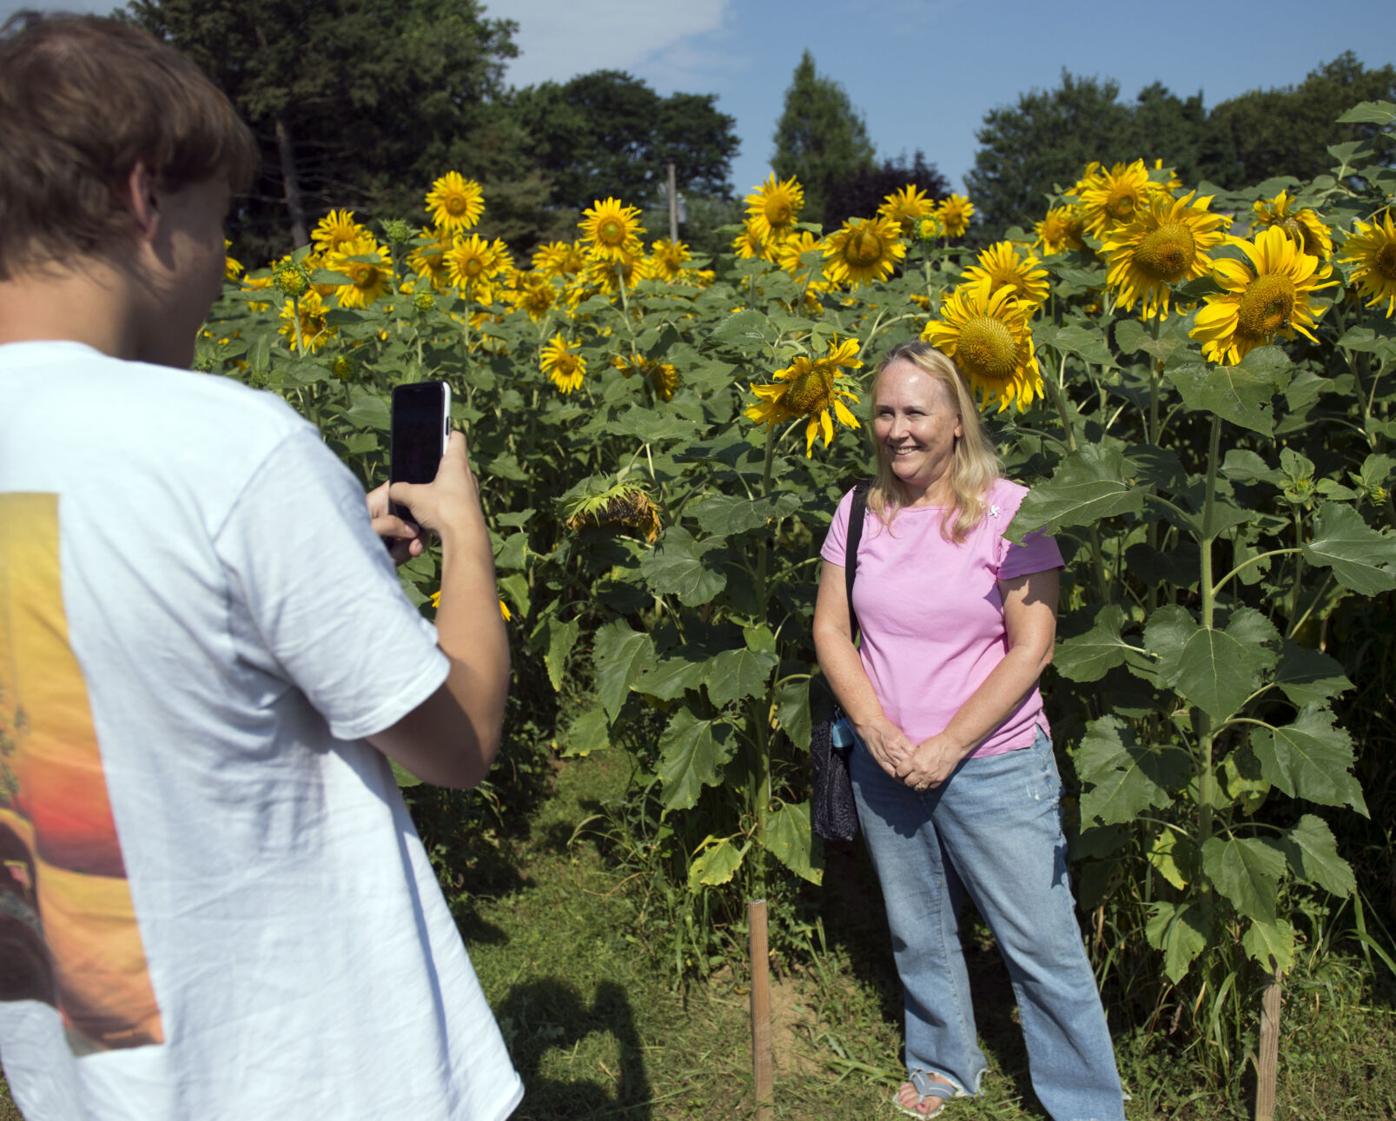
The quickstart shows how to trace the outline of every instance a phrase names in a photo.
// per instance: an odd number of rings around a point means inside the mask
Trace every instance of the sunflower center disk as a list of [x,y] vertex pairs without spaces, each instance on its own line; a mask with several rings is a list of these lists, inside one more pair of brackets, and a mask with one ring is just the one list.
[[1106,208],[1113,219],[1117,221],[1125,221],[1133,216],[1136,204],[1136,198],[1132,191],[1128,191],[1111,196]]
[[1183,278],[1196,260],[1196,247],[1192,233],[1184,223],[1170,222],[1162,225],[1142,240],[1135,254],[1135,261],[1139,269],[1155,280],[1171,283]]
[[1240,302],[1237,313],[1237,333],[1249,338],[1264,340],[1288,325],[1294,308],[1295,292],[1292,280],[1286,276],[1272,274],[1259,277],[1249,285]]
[[824,366],[816,365],[795,380],[785,395],[785,402],[793,412],[799,415],[807,415],[829,408],[833,392],[833,372]]
[[789,202],[783,199],[773,199],[766,202],[764,208],[765,216],[769,224],[774,227],[781,227],[790,223],[792,215],[792,210]]
[[1396,282],[1396,242],[1389,241],[1375,254],[1374,270],[1387,280]]
[[860,228],[849,236],[845,252],[848,262],[854,266],[866,268],[878,263],[883,255],[883,245],[881,240],[876,234],[865,228]]
[[466,203],[463,197],[458,196],[454,196],[445,200],[445,209],[453,216],[460,216],[466,211]]
[[622,225],[614,219],[608,219],[599,226],[598,233],[598,239],[605,244],[613,246],[621,244],[624,238],[624,231]]
[[978,379],[997,384],[1003,384],[1011,380],[1017,367],[1017,344],[1009,327],[999,320],[989,316],[981,316],[970,320],[962,329],[955,357],[972,379]]

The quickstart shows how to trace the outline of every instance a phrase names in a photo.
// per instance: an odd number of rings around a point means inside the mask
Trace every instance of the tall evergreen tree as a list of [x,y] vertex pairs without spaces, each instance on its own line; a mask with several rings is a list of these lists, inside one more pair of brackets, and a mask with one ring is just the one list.
[[874,167],[874,149],[867,136],[866,125],[840,83],[817,74],[811,52],[805,50],[785,94],[784,108],[776,128],[772,166],[778,177],[796,176],[805,189],[805,216],[823,221],[826,225],[835,224],[829,206],[833,185]]

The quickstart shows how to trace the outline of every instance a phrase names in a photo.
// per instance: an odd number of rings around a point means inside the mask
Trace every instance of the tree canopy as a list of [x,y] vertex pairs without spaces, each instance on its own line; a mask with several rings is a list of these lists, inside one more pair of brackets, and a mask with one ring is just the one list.
[[874,149],[868,138],[865,123],[840,83],[817,74],[812,54],[805,50],[785,94],[784,108],[776,128],[772,168],[782,178],[797,176],[805,191],[805,216],[833,224],[828,202],[836,184],[873,169]]
[[597,199],[615,195],[634,205],[658,203],[665,187],[667,162],[674,161],[679,188],[703,194],[729,195],[730,163],[739,146],[734,119],[716,109],[716,95],[677,93],[662,98],[647,83],[621,71],[602,70],[578,76],[564,83],[547,82],[515,91],[511,101],[520,124],[530,138],[530,151],[551,184],[550,201],[558,208],[575,212]]
[[1157,82],[1142,90],[1132,104],[1120,101],[1118,82],[1064,73],[1058,88],[1025,92],[1014,105],[991,109],[977,134],[980,146],[966,181],[983,229],[996,232],[1014,224],[1027,225],[1041,216],[1048,196],[1058,187],[1071,184],[1089,159],[1109,163],[1140,158],[1161,159],[1187,183],[1209,181],[1223,188],[1237,188],[1280,175],[1309,178],[1328,170],[1334,162],[1326,148],[1336,140],[1356,138],[1360,126],[1338,126],[1335,119],[1356,102],[1396,98],[1396,70],[1390,65],[1368,71],[1349,51],[1312,72],[1299,85],[1245,93],[1206,110],[1200,93],[1182,99]]

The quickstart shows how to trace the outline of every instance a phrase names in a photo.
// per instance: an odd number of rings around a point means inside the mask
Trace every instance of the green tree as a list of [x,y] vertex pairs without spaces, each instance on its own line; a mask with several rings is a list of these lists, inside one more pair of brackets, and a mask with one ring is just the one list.
[[834,225],[829,208],[832,186],[874,166],[874,149],[867,136],[866,125],[840,83],[817,74],[812,54],[806,49],[794,72],[774,138],[773,169],[780,178],[795,176],[805,189],[804,216]]
[[312,6],[282,0],[130,0],[127,16],[190,54],[225,91],[257,134],[265,153],[264,174],[238,215],[236,226],[239,250],[266,256],[305,242],[308,225],[329,207],[348,206],[378,216],[421,216],[422,197],[433,178],[452,166],[485,182],[487,194],[493,177],[520,182],[527,177],[516,148],[477,140],[523,137],[498,121],[490,105],[502,93],[505,61],[516,54],[511,21],[486,19],[480,0],[332,0]]
[[909,164],[904,155],[898,159],[885,159],[875,164],[855,168],[849,175],[829,183],[825,212],[826,229],[841,224],[851,217],[866,217],[875,214],[888,194],[914,184],[934,199],[944,199],[950,192],[949,182],[934,165],[927,163],[923,152],[918,149]]
[[679,190],[722,196],[730,194],[730,163],[739,146],[734,119],[716,109],[716,95],[678,93],[662,98],[647,83],[621,71],[603,70],[577,76],[566,83],[547,82],[515,91],[511,103],[529,139],[530,151],[551,183],[551,202],[570,215],[599,199],[615,195],[630,205],[660,204],[667,180],[666,163],[673,161]]
[[1396,69],[1389,65],[1368,71],[1350,51],[1317,68],[1296,86],[1247,92],[1215,106],[1210,114],[1201,171],[1204,176],[1223,187],[1238,188],[1284,174],[1306,179],[1328,172],[1335,162],[1326,149],[1332,144],[1354,140],[1372,131],[1364,126],[1334,124],[1337,118],[1359,101],[1396,100]]
[[1074,183],[1084,164],[1093,159],[1108,161],[1136,158],[1140,153],[1133,149],[1130,108],[1118,100],[1119,84],[1113,80],[1074,76],[1064,69],[1060,86],[1050,90],[1032,90],[1019,96],[1017,104],[989,110],[976,136],[980,144],[972,170],[966,175],[966,185],[976,208],[978,224],[995,233],[1013,224],[1028,226],[1043,213],[1046,199],[1058,185]]

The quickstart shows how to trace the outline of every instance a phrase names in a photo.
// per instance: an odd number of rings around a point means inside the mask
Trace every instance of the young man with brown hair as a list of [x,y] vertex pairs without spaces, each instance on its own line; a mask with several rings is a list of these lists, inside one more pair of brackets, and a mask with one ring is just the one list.
[[416,531],[388,515],[386,487],[365,498],[311,428],[275,397],[188,370],[196,332],[222,285],[224,213],[255,172],[257,147],[225,98],[186,58],[135,28],[95,17],[16,17],[0,33],[0,1056],[15,1100],[30,1121],[237,1121],[257,1117],[498,1121],[513,1110],[523,1092],[388,767],[390,756],[430,781],[468,787],[483,777],[499,742],[508,675],[508,643],[498,616],[489,539],[462,435],[454,435],[434,484],[391,490],[443,544],[442,603],[434,629],[403,598],[377,532],[415,542]]

